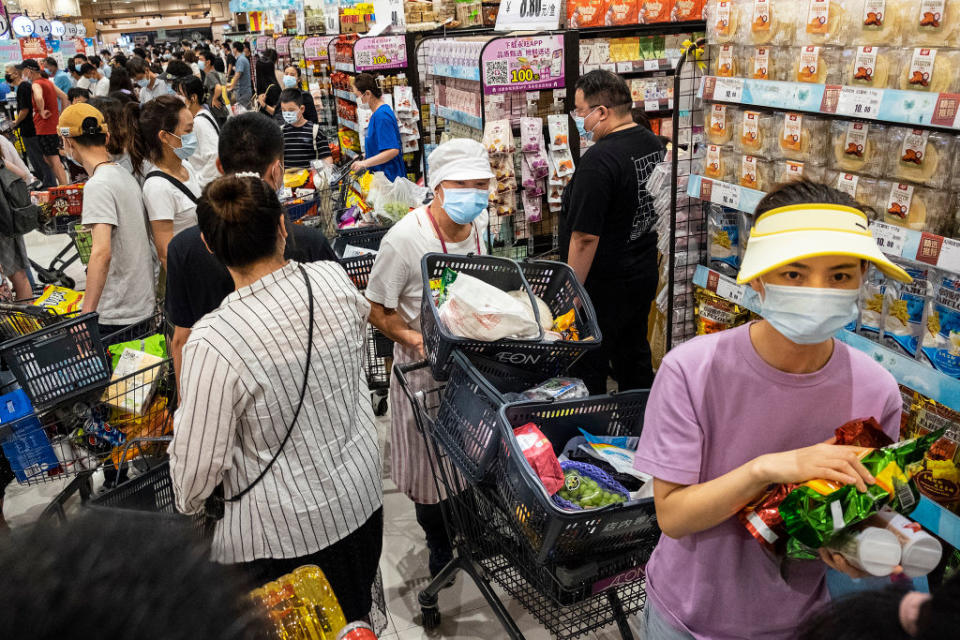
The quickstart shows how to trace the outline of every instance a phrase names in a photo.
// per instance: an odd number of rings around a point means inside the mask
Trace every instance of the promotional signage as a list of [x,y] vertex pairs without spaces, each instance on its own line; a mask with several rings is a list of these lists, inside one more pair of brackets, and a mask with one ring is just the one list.
[[322,58],[320,52],[322,48],[326,52],[326,44],[329,40],[328,38],[314,37],[310,37],[305,40],[303,44],[304,58],[307,60],[318,60]]
[[282,36],[276,39],[276,49],[278,56],[290,56],[290,44],[292,39],[293,41],[293,36]]
[[33,37],[28,38],[21,38],[19,41],[21,49],[21,54],[23,59],[42,59],[46,58],[48,54],[46,45],[44,39]]
[[564,87],[564,36],[560,34],[525,37],[501,38],[491,41],[482,51],[483,87],[486,94]]
[[34,35],[40,38],[46,39],[52,35],[51,23],[43,19],[38,19],[34,21]]
[[22,61],[22,53],[20,45],[17,40],[9,39],[0,40],[0,64],[14,63]]
[[65,36],[69,38],[73,38],[77,37],[77,28],[75,24],[71,23],[65,23]]
[[397,36],[386,36],[361,38],[354,44],[354,55],[355,67],[357,71],[369,71],[398,68],[407,68],[407,54],[405,36],[399,35]]
[[25,15],[16,15],[12,21],[13,34],[19,37],[28,37],[33,35],[34,31],[34,21]]
[[65,34],[65,26],[63,22],[56,20],[50,21],[51,35],[54,37],[63,37]]
[[270,48],[273,48],[273,38],[269,36],[261,36],[256,39],[257,52],[265,51]]
[[560,22],[560,0],[502,0],[497,15],[495,31],[512,31],[555,30],[559,28]]
[[298,37],[291,40],[289,44],[289,56],[297,58],[304,57],[304,38]]

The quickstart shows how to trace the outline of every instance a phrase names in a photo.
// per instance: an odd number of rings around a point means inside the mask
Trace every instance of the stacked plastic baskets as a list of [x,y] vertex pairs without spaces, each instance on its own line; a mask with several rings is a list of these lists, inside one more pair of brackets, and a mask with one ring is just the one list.
[[[512,429],[533,421],[552,443],[558,456],[582,428],[595,436],[640,434],[648,391],[640,391],[555,402],[506,402],[506,394],[524,391],[553,376],[562,375],[589,349],[598,348],[602,339],[590,300],[569,266],[556,262],[531,260],[518,263],[503,258],[429,254],[421,261],[424,286],[421,321],[429,365],[435,378],[446,382],[431,393],[409,394],[429,445],[438,453],[435,475],[446,503],[452,530],[463,560],[454,561],[477,581],[491,578],[535,616],[557,638],[574,638],[615,622],[625,637],[631,637],[625,618],[641,609],[644,603],[643,568],[660,536],[652,498],[595,509],[572,511],[557,507],[524,457]],[[543,300],[555,317],[574,309],[580,340],[550,342],[542,339],[484,342],[452,336],[442,324],[429,284],[447,268],[474,276],[505,291],[524,289]],[[419,595],[426,627],[439,623],[435,583]],[[511,638],[515,627],[499,601],[480,586]]]

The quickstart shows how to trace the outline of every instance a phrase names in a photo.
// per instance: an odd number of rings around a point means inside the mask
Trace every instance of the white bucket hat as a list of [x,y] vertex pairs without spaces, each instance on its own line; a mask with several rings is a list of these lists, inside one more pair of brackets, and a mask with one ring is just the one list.
[[465,138],[456,138],[443,143],[436,147],[428,156],[428,186],[432,190],[444,180],[464,180],[489,179],[494,177],[490,167],[489,155],[485,146],[479,142]]
[[766,212],[758,217],[751,231],[737,280],[738,284],[745,284],[780,267],[796,261],[819,256],[836,255],[850,256],[871,262],[884,274],[899,281],[910,282],[911,278],[904,270],[893,263],[881,252],[868,227],[868,218],[863,212],[848,206],[829,204],[803,204],[780,207]]

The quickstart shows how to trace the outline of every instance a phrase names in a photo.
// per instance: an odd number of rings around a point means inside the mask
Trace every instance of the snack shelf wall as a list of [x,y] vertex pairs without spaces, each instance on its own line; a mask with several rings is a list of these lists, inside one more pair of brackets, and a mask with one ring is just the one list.
[[[872,221],[870,227],[882,251],[889,256],[920,264],[929,265],[946,272],[960,275],[960,240],[931,233],[914,230],[880,221]],[[753,213],[758,203],[766,193],[735,184],[715,180],[697,175],[691,175],[688,184],[687,195],[729,208],[748,213]]]
[[[947,376],[921,363],[847,330],[838,333],[837,338],[850,346],[866,353],[886,368],[898,382],[952,409],[960,411],[960,380]],[[699,265],[693,279],[694,284],[755,313],[759,313],[760,307],[758,295],[750,286],[736,284],[734,279],[704,265]],[[960,549],[960,517],[922,495],[920,502],[910,517],[955,547]]]
[[335,100],[332,94],[331,75],[332,70],[328,51],[329,43],[337,36],[321,35],[301,39],[297,38],[291,46],[291,58],[299,61],[301,68],[305,70],[305,76],[319,116],[321,128],[329,141],[337,140],[337,117]]
[[395,99],[398,93],[408,91],[409,95],[406,99],[412,106],[416,106],[416,62],[411,55],[419,35],[414,33],[371,36],[353,34],[342,34],[333,37],[328,46],[328,56],[333,73],[331,77],[332,95],[339,125],[338,137],[342,148],[357,153],[361,151],[369,115],[353,94],[352,78],[363,71],[376,77],[383,93],[384,100],[393,110],[400,124],[403,158],[409,176],[415,179],[421,175],[422,155],[423,151],[419,124],[412,113],[397,107]]

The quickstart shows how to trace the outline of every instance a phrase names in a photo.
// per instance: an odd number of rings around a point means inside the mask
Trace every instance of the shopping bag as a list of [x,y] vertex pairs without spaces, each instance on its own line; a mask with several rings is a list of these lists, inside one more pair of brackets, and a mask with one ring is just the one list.
[[538,339],[542,331],[530,312],[530,307],[496,287],[464,273],[459,273],[454,281],[446,287],[447,299],[439,308],[439,318],[446,328],[456,336],[487,342],[508,338],[523,339]]

